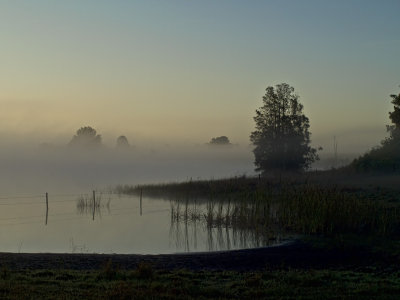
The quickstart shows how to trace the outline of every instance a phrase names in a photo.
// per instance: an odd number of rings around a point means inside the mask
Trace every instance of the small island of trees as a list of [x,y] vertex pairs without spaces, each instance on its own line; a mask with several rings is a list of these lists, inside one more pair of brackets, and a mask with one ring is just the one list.
[[230,142],[229,138],[226,136],[221,136],[213,138],[212,138],[209,143],[209,145],[233,145]]

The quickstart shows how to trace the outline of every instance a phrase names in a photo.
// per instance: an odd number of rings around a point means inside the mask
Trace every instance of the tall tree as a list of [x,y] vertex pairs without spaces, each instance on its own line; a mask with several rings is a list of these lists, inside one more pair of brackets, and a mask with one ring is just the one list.
[[270,86],[266,88],[266,92],[263,98],[263,106],[256,110],[256,115],[254,118],[256,130],[251,133],[250,139],[255,147],[253,151],[255,158],[255,162],[256,170],[264,172],[275,170],[297,171],[309,168],[310,164],[318,159],[317,150],[310,146],[309,119],[303,114],[303,105],[299,103],[299,96],[294,93],[294,88],[284,82],[274,87]]

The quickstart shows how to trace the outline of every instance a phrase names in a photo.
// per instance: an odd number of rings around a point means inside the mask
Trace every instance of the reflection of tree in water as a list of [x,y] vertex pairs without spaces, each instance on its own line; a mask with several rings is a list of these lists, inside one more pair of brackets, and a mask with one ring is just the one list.
[[267,246],[279,242],[279,234],[277,231],[269,230],[264,226],[258,226],[253,222],[243,222],[245,215],[239,216],[238,213],[241,208],[244,213],[244,207],[240,208],[229,201],[225,201],[215,202],[211,201],[205,204],[199,205],[195,202],[185,201],[171,201],[171,220],[170,239],[175,241],[175,245],[178,250],[184,249],[186,251],[197,250],[198,241],[198,237],[204,237],[206,245],[208,251],[213,251],[260,247]]

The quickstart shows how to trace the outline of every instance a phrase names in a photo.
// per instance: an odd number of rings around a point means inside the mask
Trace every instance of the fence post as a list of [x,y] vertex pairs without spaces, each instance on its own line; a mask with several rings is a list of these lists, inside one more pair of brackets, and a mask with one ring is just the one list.
[[48,193],[47,191],[45,195],[46,197],[46,216],[45,225],[47,225],[48,221]]
[[95,213],[95,205],[96,203],[95,192],[93,189],[93,219],[94,221]]
[[141,188],[140,193],[140,216],[142,216],[142,194],[143,190]]

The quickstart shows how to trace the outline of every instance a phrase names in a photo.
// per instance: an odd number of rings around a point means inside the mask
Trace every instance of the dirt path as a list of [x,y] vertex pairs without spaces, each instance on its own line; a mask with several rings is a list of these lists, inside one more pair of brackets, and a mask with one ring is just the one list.
[[[343,251],[323,250],[312,248],[301,242],[294,242],[289,244],[274,247],[240,250],[219,252],[159,255],[137,255],[107,254],[55,254],[39,253],[35,254],[19,253],[0,253],[0,266],[6,267],[10,269],[64,269],[87,270],[102,268],[110,259],[114,265],[124,269],[135,269],[140,262],[151,263],[154,268],[161,269],[215,270],[254,271],[252,270],[293,268],[300,269],[343,268],[360,268],[374,264],[376,259],[372,253],[356,251]],[[392,266],[392,261],[387,263]]]

